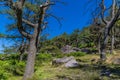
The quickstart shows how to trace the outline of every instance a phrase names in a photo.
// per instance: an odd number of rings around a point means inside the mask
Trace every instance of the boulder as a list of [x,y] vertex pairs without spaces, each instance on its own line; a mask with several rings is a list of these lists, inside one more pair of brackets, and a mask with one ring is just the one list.
[[62,64],[67,62],[72,59],[74,59],[74,57],[72,56],[70,57],[66,57],[54,59],[52,62],[52,64]]
[[73,59],[69,61],[65,64],[66,69],[67,68],[70,68],[79,67],[79,63],[74,59]]
[[71,48],[76,51],[81,51],[81,49],[76,47]]
[[71,57],[66,57],[55,59],[52,61],[52,65],[56,66],[63,65],[68,68],[77,67],[78,67],[79,64],[78,63],[73,56],[69,56]]

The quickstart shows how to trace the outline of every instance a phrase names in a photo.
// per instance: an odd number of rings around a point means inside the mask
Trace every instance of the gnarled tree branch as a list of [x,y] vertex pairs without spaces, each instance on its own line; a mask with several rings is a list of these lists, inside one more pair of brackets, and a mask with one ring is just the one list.
[[27,20],[23,19],[22,18],[22,22],[23,22],[34,28],[38,25],[36,24],[35,24]]
[[106,8],[105,10],[104,0],[102,0],[101,5],[101,10],[102,8],[101,13],[101,18],[105,25],[106,24],[109,22],[105,19],[104,15]]

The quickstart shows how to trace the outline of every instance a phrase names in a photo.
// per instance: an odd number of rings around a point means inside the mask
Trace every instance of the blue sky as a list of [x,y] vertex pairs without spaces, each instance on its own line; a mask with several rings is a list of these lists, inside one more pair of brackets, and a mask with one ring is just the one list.
[[[66,3],[67,4],[55,3],[57,4],[52,7],[51,8],[50,12],[54,14],[52,15],[54,15],[58,17],[63,19],[60,20],[62,25],[61,27],[58,22],[53,18],[50,18],[49,21],[49,26],[45,32],[46,33],[47,33],[50,35],[47,37],[51,38],[59,35],[63,33],[63,32],[67,32],[69,34],[75,29],[79,28],[80,29],[81,29],[86,26],[90,24],[88,23],[91,22],[91,11],[93,11],[89,9],[88,11],[86,5],[87,5],[87,1],[89,0],[60,0],[62,1]],[[9,21],[5,16],[6,15],[0,15],[0,32],[5,32],[5,26],[10,23],[10,19]],[[5,40],[0,39],[0,51],[2,48],[3,43],[4,45],[8,45],[11,43],[9,42],[8,42]],[[92,7],[91,8],[95,6],[96,5],[91,5],[88,7]],[[0,10],[2,9],[1,7]]]
[[79,0],[70,0],[66,1],[68,0],[62,0],[67,3],[65,5],[63,4],[56,4],[56,5],[52,7],[52,11],[51,11],[52,13],[60,18],[63,18],[60,20],[62,24],[61,28],[59,24],[55,19],[51,18],[49,21],[50,24],[48,25],[51,26],[47,29],[46,33],[48,33],[51,35],[48,37],[52,37],[62,34],[64,32],[70,33],[75,29],[79,28],[80,29],[88,25],[90,21],[91,15],[91,13],[87,11],[87,8],[85,7],[85,3],[86,5],[88,0],[82,0],[82,2]]

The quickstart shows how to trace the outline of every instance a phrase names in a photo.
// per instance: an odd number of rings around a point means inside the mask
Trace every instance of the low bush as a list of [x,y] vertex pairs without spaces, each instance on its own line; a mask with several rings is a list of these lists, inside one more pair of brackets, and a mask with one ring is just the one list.
[[25,66],[25,62],[20,61],[20,62],[16,64],[15,69],[15,71],[14,71],[16,75],[18,75],[22,76],[24,73]]
[[80,44],[79,48],[86,48],[87,46],[87,44]]
[[67,55],[68,56],[72,56],[76,57],[85,56],[87,54],[83,52],[73,52]]
[[52,53],[52,56],[56,58],[61,58],[65,56],[65,54],[61,53]]
[[[16,53],[12,54],[0,54],[0,60],[20,60],[20,54],[18,53],[14,54]],[[22,60],[26,61],[27,59],[27,54],[23,54],[22,56]]]
[[5,61],[6,60],[18,60],[19,58],[19,54],[15,53],[17,54],[4,54]]
[[38,55],[37,53],[35,64],[36,67],[42,66],[43,64],[48,62],[52,60],[52,55],[47,53],[39,53]]
[[52,59],[52,55],[47,53],[39,53],[36,58],[37,60],[42,61],[48,61]]
[[40,52],[45,53],[52,53],[57,51],[55,50],[59,50],[56,46],[50,45],[48,46],[44,46],[46,47],[41,48]]
[[15,75],[22,76],[24,72],[25,66],[25,62],[22,61],[12,60],[11,59],[9,67],[6,68],[8,71]]

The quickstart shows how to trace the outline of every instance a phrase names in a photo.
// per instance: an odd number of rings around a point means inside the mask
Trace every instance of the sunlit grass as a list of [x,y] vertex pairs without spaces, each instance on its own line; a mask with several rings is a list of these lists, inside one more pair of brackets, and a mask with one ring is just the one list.
[[99,72],[96,70],[92,71],[94,70],[87,70],[87,69],[83,71],[83,69],[81,68],[77,68],[69,69],[62,66],[56,67],[54,67],[50,64],[46,64],[45,66],[41,67],[40,66],[36,72],[35,71],[35,76],[39,78],[35,80],[62,80],[66,79],[73,80],[78,80],[78,79],[82,80],[86,80],[99,79]]

